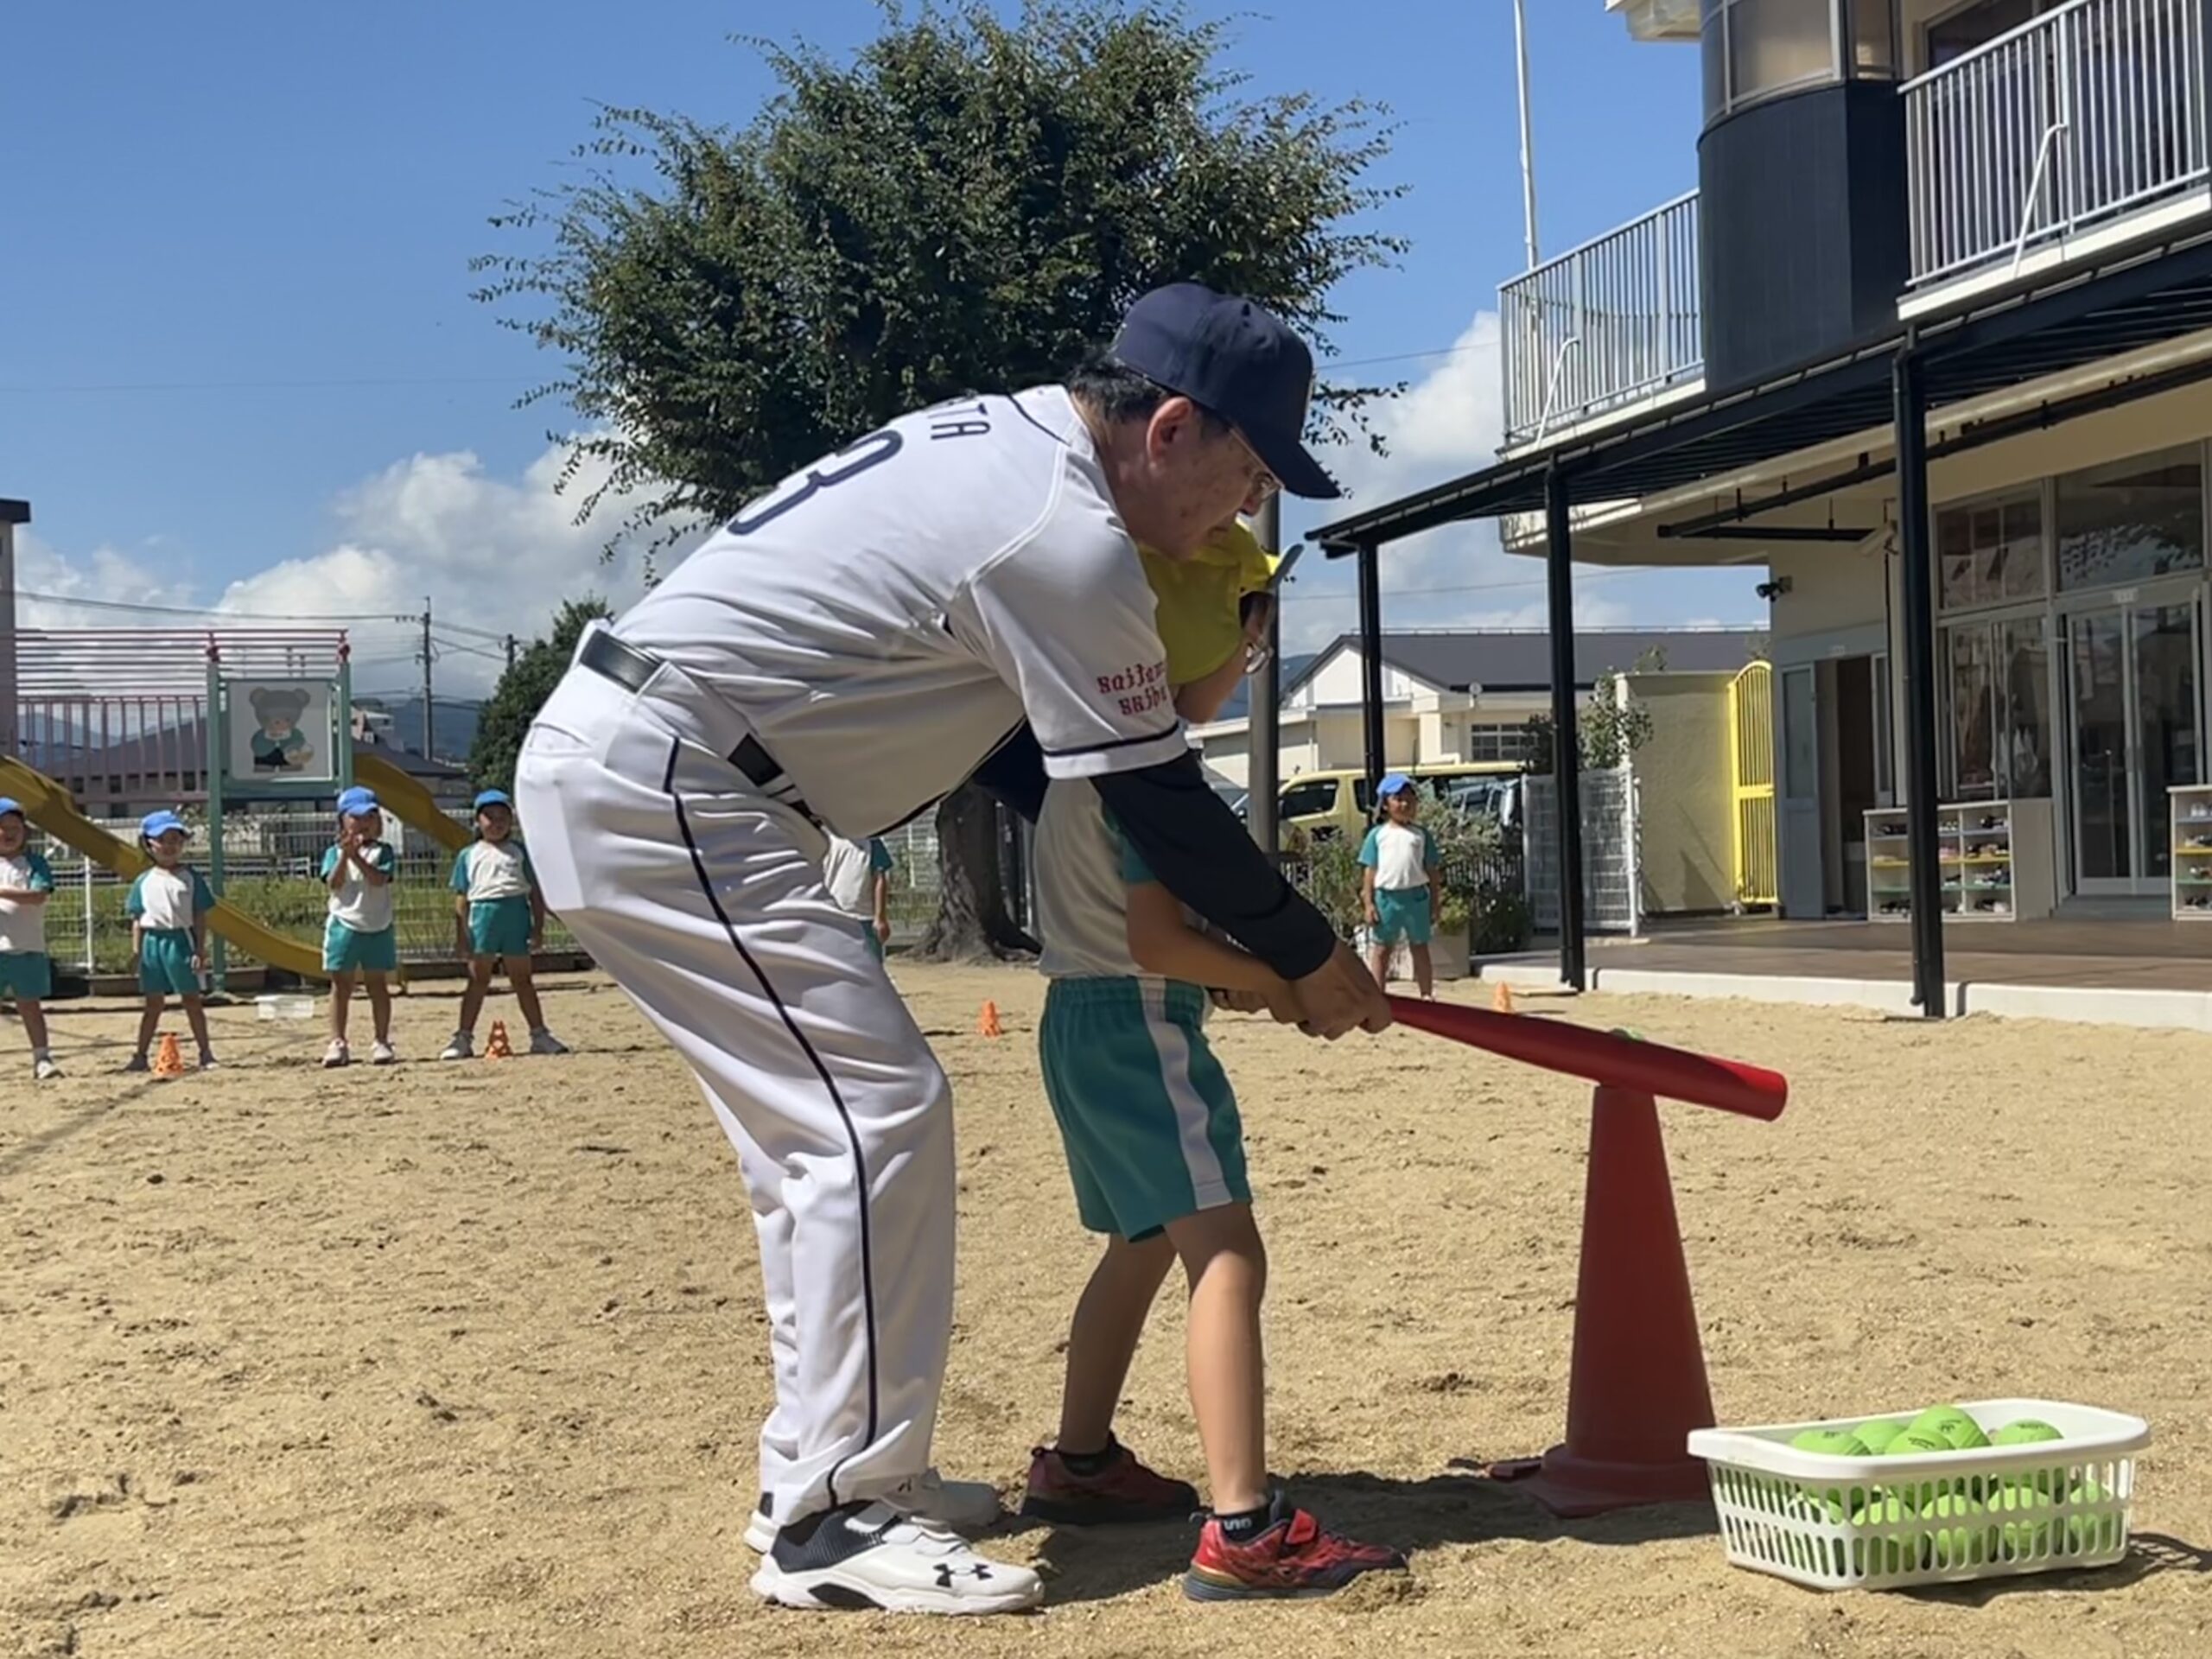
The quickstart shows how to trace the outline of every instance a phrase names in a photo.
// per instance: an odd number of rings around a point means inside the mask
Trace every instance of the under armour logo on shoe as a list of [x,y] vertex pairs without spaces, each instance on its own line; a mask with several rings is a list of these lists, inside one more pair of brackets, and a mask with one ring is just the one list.
[[[955,1577],[955,1571],[950,1566],[941,1563],[935,1568],[937,1586],[944,1589],[951,1589]],[[988,1580],[992,1575],[988,1566],[980,1564],[962,1570],[964,1575],[977,1580]]]

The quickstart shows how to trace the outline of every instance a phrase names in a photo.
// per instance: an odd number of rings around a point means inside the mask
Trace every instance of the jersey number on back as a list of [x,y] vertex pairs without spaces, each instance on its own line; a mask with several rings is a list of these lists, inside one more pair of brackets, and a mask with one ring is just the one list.
[[741,537],[750,535],[804,503],[818,493],[847,481],[893,458],[904,446],[900,433],[887,429],[869,435],[825,458],[823,463],[799,476],[795,483],[790,480],[775,493],[743,509],[724,526],[729,533]]

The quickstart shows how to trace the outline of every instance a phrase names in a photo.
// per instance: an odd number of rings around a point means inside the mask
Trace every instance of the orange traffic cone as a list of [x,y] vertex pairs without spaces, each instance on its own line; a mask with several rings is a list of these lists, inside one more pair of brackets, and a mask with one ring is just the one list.
[[173,1033],[162,1033],[151,1071],[156,1077],[172,1078],[183,1075],[184,1068],[176,1036]]
[[503,1020],[494,1020],[492,1025],[488,1039],[484,1052],[485,1059],[496,1059],[513,1057],[510,1039]]
[[1573,1518],[1650,1503],[1698,1499],[1709,1491],[1705,1465],[1685,1449],[1689,1432],[1713,1426],[1714,1414],[1655,1102],[1649,1093],[1602,1086],[1595,1090],[1565,1441],[1535,1459],[1494,1466],[1494,1477],[1524,1480],[1529,1494],[1554,1514]]
[[1502,980],[1496,983],[1493,994],[1492,1007],[1494,1011],[1502,1014],[1510,1014],[1516,1011],[1510,985]]
[[978,1026],[979,1034],[986,1038],[995,1039],[1003,1036],[1003,1028],[999,1011],[994,1001],[987,1001],[983,1006]]

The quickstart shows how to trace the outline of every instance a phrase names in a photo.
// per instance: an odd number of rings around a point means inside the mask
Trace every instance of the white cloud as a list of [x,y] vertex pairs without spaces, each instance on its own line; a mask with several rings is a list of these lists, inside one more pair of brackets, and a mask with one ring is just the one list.
[[[620,606],[642,593],[649,531],[620,541],[612,563],[601,556],[612,530],[639,498],[610,495],[587,524],[575,523],[577,505],[606,474],[603,463],[588,463],[559,491],[566,451],[550,447],[513,480],[491,474],[474,453],[416,454],[340,493],[332,507],[343,537],[327,550],[278,563],[206,595],[188,582],[160,576],[149,559],[105,546],[73,558],[29,539],[19,549],[19,587],[63,600],[23,601],[25,626],[55,628],[194,626],[193,619],[89,609],[69,600],[177,607],[211,606],[219,616],[349,618],[355,643],[355,684],[363,690],[412,687],[421,671],[412,658],[420,634],[400,619],[418,616],[429,597],[436,642],[435,683],[442,695],[477,696],[487,690],[504,664],[499,645],[481,633],[539,636],[563,600],[597,593]],[[682,545],[658,556],[663,569],[687,550]]]
[[[1482,310],[1425,377],[1370,413],[1389,453],[1377,457],[1363,444],[1328,457],[1347,497],[1304,521],[1310,524],[1386,503],[1493,464],[1503,432],[1502,361],[1497,313]],[[1547,628],[1548,621],[1543,563],[1538,559],[1504,553],[1494,522],[1486,520],[1442,527],[1390,545],[1381,558],[1383,624],[1389,628]],[[1577,627],[1710,625],[1716,598],[1710,578],[1675,570],[1578,568],[1574,582]],[[1357,627],[1352,562],[1313,556],[1300,563],[1284,613],[1286,651],[1311,651]],[[1758,616],[1745,581],[1745,620]]]

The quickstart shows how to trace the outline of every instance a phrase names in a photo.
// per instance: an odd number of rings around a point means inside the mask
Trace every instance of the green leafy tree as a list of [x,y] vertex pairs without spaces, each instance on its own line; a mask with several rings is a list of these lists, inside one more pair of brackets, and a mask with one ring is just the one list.
[[[1260,299],[1327,347],[1330,293],[1350,273],[1393,263],[1402,245],[1370,223],[1394,192],[1365,182],[1389,148],[1378,111],[1357,102],[1329,107],[1304,94],[1256,96],[1223,62],[1224,25],[1192,21],[1173,4],[1033,0],[1010,20],[976,0],[904,9],[887,3],[883,32],[848,62],[809,48],[753,41],[779,82],[779,92],[743,127],[632,107],[602,114],[575,181],[542,191],[494,222],[531,245],[481,260],[484,299],[564,365],[534,397],[563,400],[594,428],[573,443],[569,477],[588,461],[599,482],[582,510],[618,495],[633,504],[621,530],[654,524],[665,542],[698,523],[726,517],[803,465],[898,415],[959,394],[1049,382],[1109,339],[1128,302],[1166,280],[1194,279]],[[924,950],[947,957],[1004,950],[1022,942],[1006,910],[988,803],[961,791],[940,809],[944,906]],[[1387,388],[1327,383],[1316,391],[1315,439],[1359,440],[1363,405]]]
[[471,776],[479,787],[512,789],[516,760],[530,726],[567,669],[582,633],[590,621],[613,614],[605,601],[594,596],[564,602],[555,619],[550,638],[534,639],[518,652],[512,665],[505,671],[481,710],[467,762]]

